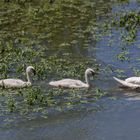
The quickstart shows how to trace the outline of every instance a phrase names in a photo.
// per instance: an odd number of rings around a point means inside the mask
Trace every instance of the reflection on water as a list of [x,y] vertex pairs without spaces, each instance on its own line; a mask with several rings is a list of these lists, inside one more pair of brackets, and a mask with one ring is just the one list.
[[[41,82],[34,84],[36,84],[43,88],[45,95],[40,95],[39,99],[35,108],[25,106],[25,111],[28,109],[32,110],[39,109],[38,103],[43,106],[43,111],[49,112],[48,118],[42,118],[39,111],[30,115],[35,117],[35,119],[21,112],[20,117],[17,117],[18,112],[8,113],[6,120],[4,115],[1,115],[0,132],[0,139],[5,140],[26,140],[24,139],[37,140],[39,139],[44,140],[48,139],[51,140],[79,140],[109,140],[107,139],[115,140],[124,140],[139,139],[139,117],[140,113],[139,108],[139,92],[125,91],[119,89],[117,83],[112,78],[113,75],[124,77],[139,74],[139,58],[140,54],[139,49],[139,33],[134,43],[129,45],[130,49],[122,40],[120,30],[111,29],[110,34],[100,35],[103,32],[100,26],[104,20],[111,20],[112,13],[119,12],[121,8],[119,7],[126,7],[127,10],[136,9],[138,3],[133,1],[128,1],[116,4],[109,1],[99,1],[77,2],[69,4],[65,1],[62,5],[57,1],[51,8],[49,4],[40,5],[43,7],[41,11],[36,4],[35,9],[29,4],[23,6],[30,8],[26,12],[19,7],[16,7],[10,14],[2,9],[0,13],[4,17],[0,20],[4,21],[0,36],[2,37],[1,44],[7,47],[5,50],[0,50],[0,51],[5,53],[1,55],[1,64],[0,69],[4,70],[0,77],[6,77],[13,76],[12,73],[15,72],[19,77],[26,64],[31,64],[35,65],[39,74],[37,79]],[[57,89],[52,90],[50,87],[46,86],[47,82],[54,79],[59,79],[63,77],[70,77],[82,79],[84,80],[83,75],[85,68],[89,66],[94,67],[98,64],[100,67],[99,74],[93,81],[96,87],[98,87],[106,91],[106,96],[99,100],[96,99],[95,90],[88,91],[72,91],[66,90],[62,91]],[[22,102],[30,104],[34,104],[34,100],[27,100],[36,98],[34,95],[38,96],[38,90],[33,90],[34,94],[29,90],[30,94],[30,98],[21,91],[18,91],[18,96],[9,94],[5,96],[1,96],[1,102],[0,106],[1,112],[6,109],[6,98],[10,102],[11,107],[14,101],[13,98],[7,98],[8,96],[13,97],[19,101],[16,104],[17,110],[21,110],[20,106]],[[118,53],[124,49],[125,51],[126,58]],[[9,23],[7,19],[10,15],[14,19]],[[14,13],[18,13],[16,19]],[[7,92],[14,93],[14,91],[9,91]],[[9,118],[15,118],[14,121]],[[59,3],[60,7],[56,7]],[[22,100],[23,96],[26,100]]]

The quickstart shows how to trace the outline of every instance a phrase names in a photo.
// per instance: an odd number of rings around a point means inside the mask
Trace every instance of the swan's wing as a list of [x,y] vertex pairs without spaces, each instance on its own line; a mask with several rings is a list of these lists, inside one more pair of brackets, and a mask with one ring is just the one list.
[[61,82],[61,80],[57,80],[59,81],[53,81],[49,82],[49,85],[53,86],[58,87]]
[[1,83],[0,86],[4,87],[5,88],[22,88],[27,86],[27,82],[25,82],[19,79],[3,79],[5,80],[1,80],[0,83]]
[[131,78],[127,78],[125,81],[129,83],[136,84],[140,85],[140,77],[129,77]]
[[127,82],[127,81],[122,80],[115,77],[113,77],[114,79],[125,87],[128,87],[133,89],[140,88],[140,85],[135,84]]
[[58,81],[53,81],[49,83],[49,85],[57,87],[61,87],[72,88],[76,88],[85,87],[88,85],[79,80],[69,79],[63,79]]
[[[71,79],[61,79],[63,80],[54,81],[50,82],[49,85],[57,87],[69,87],[75,83],[75,81]],[[74,82],[74,83],[73,84],[73,82]]]

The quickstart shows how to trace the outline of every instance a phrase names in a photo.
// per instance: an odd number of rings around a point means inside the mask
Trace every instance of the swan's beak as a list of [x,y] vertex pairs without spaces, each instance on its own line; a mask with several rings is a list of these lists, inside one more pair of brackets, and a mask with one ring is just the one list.
[[96,75],[95,71],[91,71],[93,77],[94,76]]

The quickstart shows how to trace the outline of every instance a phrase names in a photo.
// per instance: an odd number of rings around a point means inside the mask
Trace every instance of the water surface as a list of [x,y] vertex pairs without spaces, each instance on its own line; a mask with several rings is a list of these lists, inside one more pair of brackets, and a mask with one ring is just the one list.
[[[140,139],[139,117],[140,113],[139,109],[140,103],[139,91],[123,90],[119,89],[118,84],[113,80],[112,76],[117,76],[123,78],[134,75],[139,75],[139,58],[140,54],[139,47],[139,30],[137,30],[136,38],[131,42],[124,42],[123,35],[124,28],[112,26],[105,31],[106,23],[118,18],[117,13],[133,11],[139,11],[139,1],[126,1],[122,2],[110,1],[94,1],[60,2],[56,1],[53,5],[41,2],[23,4],[5,3],[1,8],[1,22],[0,26],[2,27],[0,32],[1,40],[0,48],[1,54],[0,78],[17,77],[25,79],[25,75],[24,70],[27,65],[33,65],[37,70],[37,75],[34,79],[35,88],[21,91],[9,90],[5,90],[1,89],[1,100],[0,108],[1,112],[0,121],[0,139],[5,140],[23,140],[27,139],[32,140],[48,140],[79,140],[77,139],[85,140],[123,140]],[[76,78],[84,80],[84,72],[87,67],[91,67],[98,71],[98,75],[93,80],[94,88],[89,91],[85,90],[65,90],[53,89],[47,85],[48,81],[69,77]]]

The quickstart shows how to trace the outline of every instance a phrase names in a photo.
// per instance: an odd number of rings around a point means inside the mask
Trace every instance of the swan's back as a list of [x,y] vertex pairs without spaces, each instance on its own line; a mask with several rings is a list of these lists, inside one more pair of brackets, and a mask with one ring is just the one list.
[[[127,78],[125,81],[117,78],[115,77],[113,77],[115,80],[121,84],[122,84],[123,87],[126,87],[134,89],[140,88],[140,85],[133,83],[128,82],[129,80],[127,82]],[[128,77],[128,79],[129,79],[129,78]]]
[[53,81],[48,84],[55,87],[57,87],[71,88],[88,88],[89,86],[81,81],[80,80],[68,79],[64,79],[57,81]]
[[128,78],[124,81],[134,84],[140,84],[140,77],[131,77],[129,78]]
[[6,88],[23,88],[31,85],[30,84],[29,82],[25,82],[19,79],[3,79],[5,80],[0,80],[0,86]]

